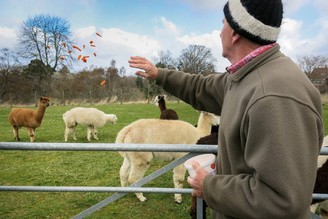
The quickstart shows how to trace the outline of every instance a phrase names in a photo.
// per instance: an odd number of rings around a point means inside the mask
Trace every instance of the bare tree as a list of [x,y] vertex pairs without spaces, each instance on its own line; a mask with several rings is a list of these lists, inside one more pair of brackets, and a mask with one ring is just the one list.
[[178,69],[182,71],[190,73],[199,74],[207,71],[211,71],[214,72],[215,70],[214,64],[216,61],[210,49],[200,45],[190,45],[188,48],[184,49],[178,59]]
[[162,50],[158,52],[158,59],[155,59],[155,63],[157,63],[157,65],[162,66],[166,68],[172,69],[176,69],[177,63],[177,61],[172,57],[172,53],[168,50]]
[[109,94],[109,97],[117,95],[116,91],[117,91],[118,82],[119,78],[119,71],[116,66],[116,61],[113,59],[112,58],[110,65],[110,66],[107,70],[107,74],[106,76],[109,83],[107,83]]
[[0,103],[2,102],[5,95],[9,92],[10,92],[10,86],[14,81],[11,76],[15,69],[16,69],[20,66],[19,62],[17,58],[17,54],[7,48],[4,48],[0,50]]
[[[55,16],[45,15],[41,14],[27,19],[22,25],[20,30],[19,37],[19,46],[22,57],[29,59],[37,59],[41,61],[45,66],[49,66],[53,69],[55,69],[63,64],[70,65],[72,60],[69,46],[72,46],[71,34],[70,29],[70,25],[67,21],[62,18]],[[46,72],[51,76],[54,72]]]
[[315,68],[322,67],[327,67],[328,65],[328,57],[326,56],[322,56],[318,55],[320,56],[306,56],[298,57],[297,60],[300,67],[303,71],[305,73],[308,75],[310,75]]
[[72,75],[67,67],[68,66],[63,66],[63,68],[62,68],[52,76],[52,81],[51,85],[53,92],[53,97],[58,97],[56,98],[61,99],[61,104],[65,105],[66,103],[66,99],[67,99],[71,98],[70,93],[71,95],[70,89],[71,91],[71,86],[72,82],[73,74]]
[[55,71],[48,65],[45,65],[43,62],[38,59],[33,59],[29,64],[23,71],[23,75],[26,79],[30,81],[33,87],[35,94],[36,95],[40,96],[41,95],[48,95],[52,92],[51,90],[51,86],[49,86],[50,79],[50,75],[47,73]]
[[119,75],[122,77],[124,77],[126,75],[126,71],[125,67],[121,67],[119,71]]

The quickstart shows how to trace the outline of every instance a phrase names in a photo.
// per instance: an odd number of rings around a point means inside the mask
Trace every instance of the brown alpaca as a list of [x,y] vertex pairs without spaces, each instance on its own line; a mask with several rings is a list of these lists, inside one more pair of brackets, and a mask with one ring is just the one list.
[[46,108],[49,106],[50,98],[48,97],[40,97],[40,98],[37,109],[36,110],[32,109],[24,108],[13,108],[10,113],[9,116],[9,120],[12,126],[14,136],[17,141],[20,141],[18,131],[18,129],[22,127],[27,127],[31,142],[34,142],[35,138],[35,129],[39,127],[41,125],[45,112]]
[[177,120],[179,119],[177,114],[174,110],[166,108],[165,97],[164,95],[159,95],[155,97],[155,104],[159,106],[160,112],[161,112],[160,119],[173,120]]

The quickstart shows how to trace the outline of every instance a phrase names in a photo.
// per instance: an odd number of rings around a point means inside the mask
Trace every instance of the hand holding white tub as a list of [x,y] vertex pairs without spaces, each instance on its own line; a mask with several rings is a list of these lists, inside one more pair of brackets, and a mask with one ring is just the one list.
[[195,171],[195,175],[194,177],[188,176],[187,181],[193,189],[192,194],[192,196],[200,197],[204,199],[204,194],[203,183],[204,179],[209,173],[203,168],[200,165],[197,161],[192,161],[192,167],[193,167]]
[[212,174],[210,175],[216,174],[215,159],[215,155],[211,154],[201,154],[203,155],[196,156],[191,158],[184,163],[184,164],[190,175],[187,180],[191,187],[193,188],[192,195],[195,196],[199,197],[204,198],[203,181],[206,176],[210,174]]

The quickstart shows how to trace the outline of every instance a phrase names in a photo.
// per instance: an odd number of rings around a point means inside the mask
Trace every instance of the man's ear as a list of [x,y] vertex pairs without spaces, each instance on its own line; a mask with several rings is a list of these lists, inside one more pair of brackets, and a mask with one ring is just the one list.
[[240,38],[241,37],[236,31],[232,30],[231,35],[232,43],[236,43]]

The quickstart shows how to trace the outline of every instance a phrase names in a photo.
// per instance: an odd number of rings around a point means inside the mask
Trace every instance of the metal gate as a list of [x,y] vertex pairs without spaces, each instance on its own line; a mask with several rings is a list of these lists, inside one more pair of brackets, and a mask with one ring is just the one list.
[[[73,217],[75,219],[80,219],[92,214],[99,209],[113,202],[129,193],[143,192],[148,193],[170,193],[191,194],[192,189],[188,188],[183,189],[169,188],[140,187],[155,179],[194,156],[205,153],[217,153],[217,145],[209,145],[163,144],[124,144],[102,143],[27,143],[5,142],[0,142],[0,150],[34,150],[38,151],[42,150],[47,151],[143,151],[166,152],[185,152],[188,154],[176,160],[148,175],[139,181],[127,187],[89,187],[85,186],[81,187],[75,186],[0,186],[0,191],[14,191],[45,192],[115,192],[115,194],[103,200]],[[197,219],[203,219],[203,200],[197,197]],[[313,194],[313,198],[320,199],[328,199],[328,194]],[[328,155],[328,147],[326,147],[321,150],[321,155]]]

